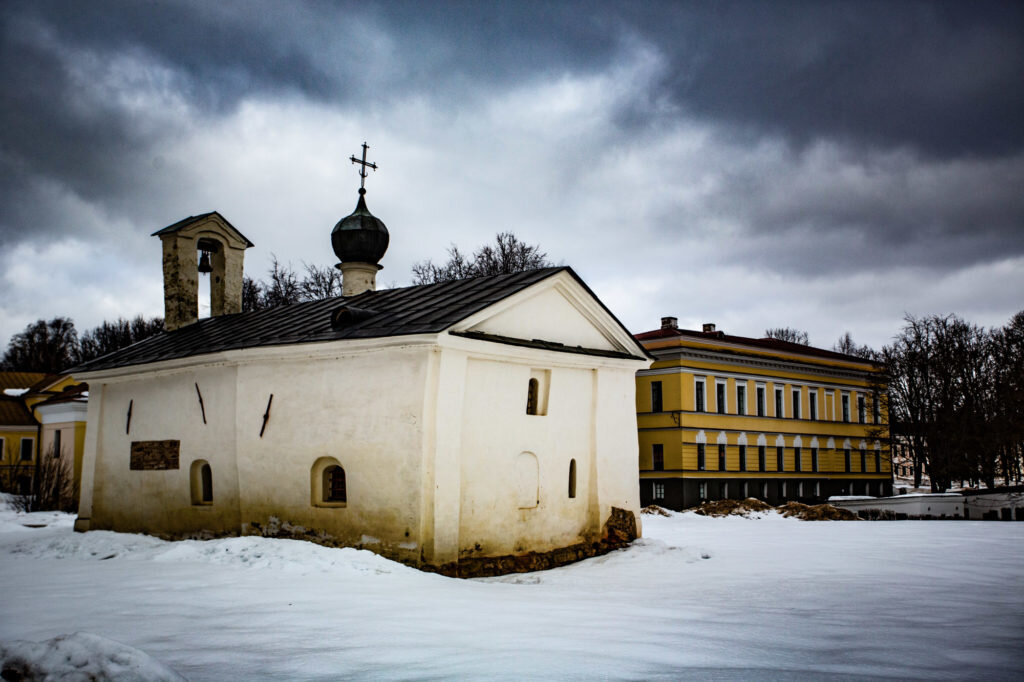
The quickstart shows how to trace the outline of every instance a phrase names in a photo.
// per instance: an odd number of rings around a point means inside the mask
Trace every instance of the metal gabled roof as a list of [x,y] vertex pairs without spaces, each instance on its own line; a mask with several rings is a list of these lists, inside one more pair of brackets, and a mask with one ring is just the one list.
[[[207,318],[176,330],[155,335],[128,347],[73,368],[68,374],[110,369],[246,348],[353,339],[365,339],[441,332],[481,310],[560,272],[567,272],[592,295],[594,295],[569,267],[551,267],[511,274],[480,277],[441,283],[367,292],[351,297],[341,297],[282,306],[259,311]],[[347,316],[340,325],[334,313],[343,307],[359,313]]]

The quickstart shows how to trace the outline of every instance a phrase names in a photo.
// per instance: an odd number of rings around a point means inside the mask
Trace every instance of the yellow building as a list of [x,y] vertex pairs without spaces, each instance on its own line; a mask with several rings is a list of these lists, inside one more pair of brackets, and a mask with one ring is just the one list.
[[891,495],[892,469],[886,442],[885,414],[877,397],[884,388],[881,367],[869,360],[773,339],[757,339],[727,335],[708,323],[701,332],[679,329],[674,317],[665,317],[660,329],[635,336],[656,360],[651,367],[637,372],[636,408],[638,416],[641,505],[658,504],[675,510],[695,506],[705,500],[757,498],[776,504],[789,500],[820,502],[833,495]]
[[0,372],[0,489],[25,494],[32,494],[42,455],[69,459],[68,470],[72,475],[77,499],[77,486],[80,479],[84,444],[88,393],[84,384],[76,384],[72,376],[27,372]]

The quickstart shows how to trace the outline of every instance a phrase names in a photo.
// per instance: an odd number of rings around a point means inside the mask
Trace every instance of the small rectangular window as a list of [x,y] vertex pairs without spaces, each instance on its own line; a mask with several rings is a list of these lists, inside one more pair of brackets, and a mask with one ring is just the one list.
[[5,454],[5,440],[4,438],[0,438],[0,461],[3,461]]
[[702,378],[695,378],[695,406],[694,408],[696,412],[704,412],[706,408],[705,395],[705,380]]
[[746,386],[742,384],[737,384],[736,390],[737,415],[746,415]]
[[872,406],[873,421],[876,425],[880,423],[880,409],[879,398],[877,394],[873,395]]
[[794,471],[799,472],[802,470],[801,461],[801,447],[794,447]]
[[652,447],[653,470],[658,471],[664,471],[664,461],[663,444],[653,444]]
[[865,399],[863,395],[859,395],[857,399],[858,417],[859,423],[866,423],[866,418]]
[[742,472],[747,470],[746,455],[746,445],[738,445],[739,457],[739,468]]
[[53,457],[58,459],[61,455],[61,448],[62,444],[61,441],[62,433],[60,429],[54,430],[53,443]]
[[726,385],[724,382],[716,382],[716,409],[719,414],[724,414],[727,412]]
[[701,443],[697,443],[698,470],[705,470],[706,466],[705,457],[705,444]]
[[700,482],[698,488],[698,494],[700,500],[707,500],[707,482]]
[[766,471],[766,446],[762,445],[758,445],[758,471],[762,472]]
[[818,407],[817,402],[818,396],[817,391],[809,391],[809,420],[818,420]]
[[842,399],[842,421],[847,424],[850,420],[850,398],[848,394],[842,394],[841,401]]
[[663,412],[662,389],[662,381],[652,381],[651,386],[651,412]]
[[543,416],[547,414],[551,370],[531,369],[530,376],[527,386],[528,390],[526,405],[526,414],[531,415]]
[[851,473],[851,450],[848,448],[844,448],[844,468],[846,473]]
[[760,385],[756,387],[756,404],[757,416],[762,417],[766,416],[766,400],[765,393],[766,389],[765,386]]
[[881,459],[880,452],[877,448],[874,452],[875,466],[875,473],[881,473]]
[[775,389],[775,418],[784,418],[784,407],[783,390],[780,386]]
[[726,444],[718,444],[718,471],[726,471]]
[[33,456],[34,442],[34,438],[22,438],[20,442],[20,457],[21,461],[31,461]]
[[784,471],[784,447],[780,446],[776,446],[777,467],[777,471]]
[[819,468],[818,457],[818,448],[813,447],[811,448],[812,466],[812,471],[817,473]]
[[653,482],[653,498],[657,500],[663,500],[665,496],[665,484],[663,483]]
[[801,390],[798,388],[794,388],[791,393],[792,395],[792,419],[801,419]]
[[860,469],[861,473],[866,472],[866,464],[867,462],[866,451],[864,448],[860,448],[859,452],[860,456]]

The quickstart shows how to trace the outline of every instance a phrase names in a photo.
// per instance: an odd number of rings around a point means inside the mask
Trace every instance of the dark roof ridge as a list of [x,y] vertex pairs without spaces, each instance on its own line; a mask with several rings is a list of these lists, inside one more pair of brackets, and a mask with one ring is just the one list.
[[716,340],[736,343],[763,348],[767,350],[786,351],[825,358],[829,358],[878,366],[878,361],[802,344],[767,337],[757,338],[726,334],[720,331],[708,332],[685,329],[658,329],[634,335],[640,341],[667,338],[678,336],[694,337],[711,341]]

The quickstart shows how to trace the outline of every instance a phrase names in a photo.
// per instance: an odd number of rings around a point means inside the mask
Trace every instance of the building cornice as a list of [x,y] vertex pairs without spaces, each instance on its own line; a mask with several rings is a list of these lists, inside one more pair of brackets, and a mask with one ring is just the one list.
[[[786,372],[791,373],[796,372],[821,376],[840,377],[868,382],[879,380],[877,373],[866,370],[847,369],[835,366],[824,366],[799,362],[749,357],[724,356],[715,352],[672,348],[651,351],[657,362],[676,360],[684,360],[699,361],[737,367],[754,367],[765,371]],[[638,371],[638,376],[658,374],[668,374],[685,371],[694,372],[714,373],[714,371],[701,367],[696,368],[685,365],[645,370]],[[766,379],[780,378],[765,374]]]

